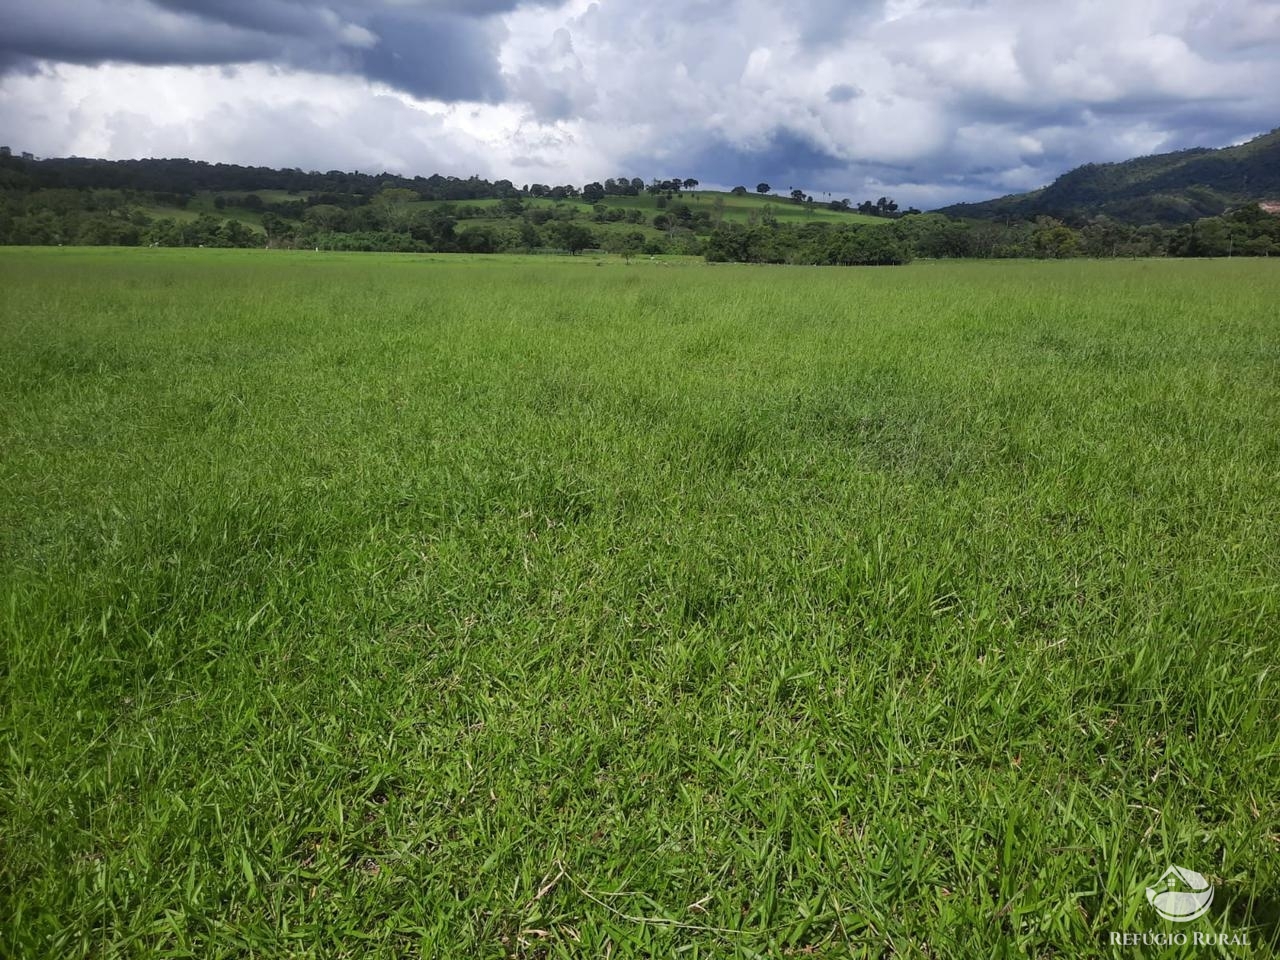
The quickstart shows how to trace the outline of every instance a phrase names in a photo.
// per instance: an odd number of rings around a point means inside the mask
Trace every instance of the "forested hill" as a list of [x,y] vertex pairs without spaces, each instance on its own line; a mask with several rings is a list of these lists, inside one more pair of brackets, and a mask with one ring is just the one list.
[[374,174],[333,170],[325,173],[177,159],[104,160],[80,158],[61,158],[0,164],[0,188],[47,189],[51,188],[127,190],[190,196],[203,192],[283,191],[292,194],[324,194],[346,197],[370,197],[387,188],[412,188],[422,199],[450,201],[513,197],[520,193],[509,180],[490,181],[474,176],[465,179],[438,175],[408,178],[385,173]]
[[1130,224],[1181,224],[1220,214],[1242,203],[1280,199],[1280,128],[1244,144],[1221,149],[1191,149],[1115,163],[1085,165],[1068,172],[1043,189],[978,203],[958,204],[937,211],[950,216],[985,220],[1024,219],[1049,216],[1076,223],[1102,215]]

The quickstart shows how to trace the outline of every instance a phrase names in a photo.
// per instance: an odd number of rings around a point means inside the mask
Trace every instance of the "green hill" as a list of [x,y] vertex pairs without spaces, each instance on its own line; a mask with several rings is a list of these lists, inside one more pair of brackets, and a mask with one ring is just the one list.
[[[597,205],[574,198],[557,201],[543,198],[523,198],[523,208],[570,211],[584,222],[603,230],[638,229],[647,234],[658,233],[652,226],[653,216],[678,210],[682,204],[692,213],[707,211],[715,222],[747,223],[771,218],[780,223],[801,224],[814,222],[883,225],[892,221],[853,212],[832,210],[825,204],[797,204],[789,199],[770,194],[739,196],[724,192],[699,190],[682,193],[671,200],[649,194],[634,196],[609,196],[599,203],[609,210],[640,210],[644,219],[637,224],[626,221],[594,220]],[[262,232],[262,218],[258,211],[241,205],[249,193],[268,203],[282,203],[306,198],[273,191],[198,192],[180,207],[151,202],[141,208],[151,215],[191,222],[204,213],[241,221],[255,231]],[[475,225],[495,225],[512,217],[499,214],[501,198],[480,198],[460,201],[424,200],[409,204],[411,210],[447,209],[467,214],[461,223]],[[492,208],[493,216],[484,215]]]
[[1280,128],[1244,144],[1220,149],[1197,148],[1114,163],[1084,165],[1065,174],[1043,189],[982,202],[951,205],[937,211],[953,217],[988,220],[1050,216],[1074,222],[1102,215],[1131,224],[1180,224],[1223,213],[1233,206],[1280,198]]
[[[485,253],[534,249],[563,250],[604,249],[630,254],[700,254],[717,231],[750,227],[793,234],[792,240],[812,244],[825,227],[888,224],[890,219],[864,215],[849,208],[848,203],[797,202],[790,197],[698,190],[696,179],[611,179],[581,186],[533,184],[518,187],[510,181],[432,175],[428,177],[251,167],[177,159],[109,161],[78,158],[27,160],[0,155],[0,244],[99,244],[177,246],[308,246],[332,249]],[[779,249],[760,247],[759,256],[783,256]]]
[[[693,180],[613,180],[582,186],[516,185],[510,181],[435,175],[413,178],[388,174],[251,167],[178,159],[112,161],[78,158],[27,160],[0,156],[0,243],[155,243],[159,245],[346,244],[353,249],[460,248],[467,252],[556,244],[564,223],[575,222],[591,232],[588,244],[640,246],[686,253],[723,223],[785,227],[888,223],[834,203],[796,202],[789,197],[684,189]],[[331,234],[348,234],[347,240],[334,241]]]
[[[556,218],[568,216],[603,234],[638,231],[648,239],[663,236],[663,231],[654,227],[654,217],[665,213],[679,224],[683,209],[693,216],[705,211],[711,220],[689,224],[704,230],[719,222],[742,223],[773,221],[789,224],[824,223],[884,225],[892,221],[846,210],[836,211],[821,203],[800,204],[776,195],[734,195],[723,191],[687,191],[671,198],[646,193],[635,196],[609,196],[595,204],[576,198],[553,200],[546,198],[520,198],[524,211],[546,210]],[[244,206],[244,192],[199,192],[181,208],[156,204],[146,207],[148,214],[190,222],[205,213],[242,221],[253,231],[262,232],[262,214]],[[512,221],[512,214],[502,209],[503,200],[495,197],[464,200],[421,200],[407,205],[410,212],[441,209],[459,217],[459,228],[499,227]],[[267,202],[297,201],[300,197],[255,190],[252,194]],[[639,211],[640,221],[610,219],[610,211]]]
[[[680,193],[669,198],[660,194],[642,193],[635,196],[611,195],[598,202],[609,209],[640,210],[647,219],[683,204],[695,213],[700,210],[709,211],[718,221],[741,222],[770,217],[780,222],[793,223],[821,222],[880,224],[889,222],[883,218],[864,215],[851,210],[833,210],[827,203],[798,204],[788,198],[773,194],[757,194],[737,195],[726,192],[699,189]],[[574,210],[584,217],[591,217],[597,204],[576,197],[559,200],[524,197],[522,201],[526,209],[561,207]],[[451,201],[422,201],[420,206],[429,207],[447,204],[453,207],[497,207],[502,201],[498,198],[482,198],[473,200]]]

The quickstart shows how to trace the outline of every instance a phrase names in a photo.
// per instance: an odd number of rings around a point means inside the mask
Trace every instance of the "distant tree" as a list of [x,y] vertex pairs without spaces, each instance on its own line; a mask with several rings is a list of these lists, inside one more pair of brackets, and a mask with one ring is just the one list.
[[696,179],[688,178],[683,181],[683,186],[685,190],[692,190],[699,186],[699,181]]
[[770,192],[771,188],[769,184],[765,182],[762,182],[757,185],[756,190],[757,194],[766,194]]
[[110,189],[96,189],[83,198],[84,209],[112,213],[127,207],[126,199],[121,191]]
[[407,228],[412,217],[412,209],[411,204],[420,199],[415,191],[404,188],[389,188],[381,191],[374,197],[373,204],[377,216],[384,228],[394,232],[402,232]]
[[605,241],[605,251],[622,256],[628,262],[643,249],[645,242],[644,234],[638,231],[633,231],[624,233],[618,232],[610,234]]
[[910,260],[910,254],[899,241],[894,232],[887,228],[852,225],[838,228],[829,235],[817,262],[835,265],[888,265],[904,263]]
[[1086,257],[1114,257],[1128,242],[1133,230],[1129,227],[1104,216],[1095,218],[1080,230],[1079,237],[1080,250]]
[[215,234],[203,240],[206,245],[225,247],[244,247],[256,245],[253,232],[248,226],[237,220],[227,220],[221,224]]
[[447,204],[433,207],[420,208],[416,211],[408,232],[412,238],[437,250],[445,251],[453,249],[456,239],[455,230],[458,223],[451,205]]
[[790,197],[793,202],[799,204],[804,202],[806,198],[804,191],[799,189],[793,189],[790,193]]
[[553,223],[551,230],[552,241],[571,254],[576,255],[583,250],[590,248],[595,244],[595,237],[591,230],[585,226],[571,221]]
[[542,238],[541,234],[535,225],[528,220],[521,220],[517,230],[520,245],[527,250],[532,250],[542,245]]
[[304,222],[313,223],[322,231],[333,231],[342,229],[348,218],[347,212],[339,206],[328,204],[318,204],[307,209],[303,216]]
[[593,182],[585,185],[582,189],[582,198],[585,202],[594,204],[604,199],[606,195],[605,187],[598,182]]
[[731,193],[736,196],[745,196],[748,192],[746,186],[736,186],[732,189]]
[[1032,236],[1032,242],[1037,255],[1057,259],[1067,258],[1076,255],[1078,247],[1078,241],[1074,232],[1060,221],[1049,217],[1039,217],[1036,222],[1035,229]]
[[1244,255],[1269,257],[1280,254],[1280,243],[1268,236],[1262,235],[1257,235],[1248,239],[1239,248]]
[[279,241],[292,232],[292,224],[283,218],[271,212],[265,212],[261,219],[263,227],[269,241]]
[[778,248],[776,231],[757,225],[744,225],[736,223],[725,223],[716,228],[706,243],[705,258],[710,262],[722,261],[778,263],[784,261],[784,251]]
[[496,209],[503,218],[515,218],[520,216],[524,210],[524,202],[518,197],[506,197],[498,203]]

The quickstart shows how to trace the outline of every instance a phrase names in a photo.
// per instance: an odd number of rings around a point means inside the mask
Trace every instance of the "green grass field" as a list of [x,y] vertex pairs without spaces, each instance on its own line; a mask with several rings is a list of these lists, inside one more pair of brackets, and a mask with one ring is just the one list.
[[[1111,948],[1109,932],[1229,932],[1250,944],[1176,955],[1273,957],[1280,940],[1280,265],[1268,262],[942,263],[883,269],[772,268],[548,258],[399,257],[248,251],[0,250],[0,917],[2,957],[1064,957],[1169,955],[1155,947]],[[1180,926],[1157,918],[1142,893],[1173,862],[1205,874],[1217,891],[1207,916]]]

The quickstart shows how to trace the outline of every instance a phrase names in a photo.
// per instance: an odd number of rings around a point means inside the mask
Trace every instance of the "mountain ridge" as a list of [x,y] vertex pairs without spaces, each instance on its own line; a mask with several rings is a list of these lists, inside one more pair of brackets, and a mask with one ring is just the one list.
[[1197,147],[1110,163],[1089,163],[1068,171],[1043,188],[984,201],[949,205],[935,211],[953,217],[982,220],[1021,219],[1049,216],[1076,223],[1104,215],[1125,223],[1175,225],[1220,215],[1235,206],[1280,199],[1280,127],[1241,144],[1217,149]]

